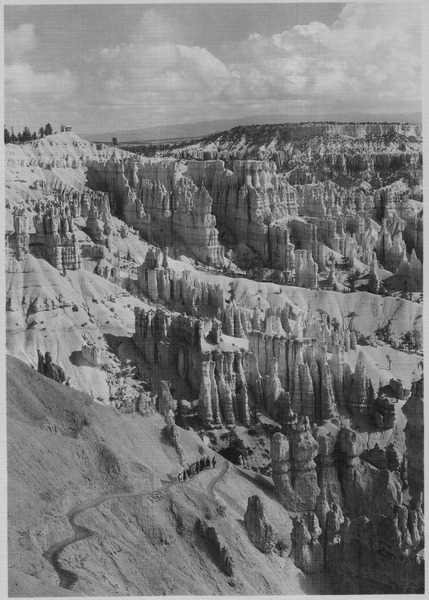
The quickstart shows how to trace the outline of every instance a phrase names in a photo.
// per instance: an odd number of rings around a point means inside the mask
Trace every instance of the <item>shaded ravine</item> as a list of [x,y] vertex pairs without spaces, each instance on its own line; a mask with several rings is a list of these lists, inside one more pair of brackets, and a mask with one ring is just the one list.
[[174,485],[169,481],[161,481],[162,487],[155,489],[132,492],[108,493],[81,504],[69,511],[66,516],[74,532],[74,535],[52,545],[42,556],[51,563],[57,573],[60,580],[60,587],[71,590],[79,578],[77,574],[62,567],[59,561],[60,554],[70,545],[79,541],[95,535],[95,533],[89,529],[75,523],[75,520],[78,515],[87,510],[95,507],[109,500],[118,498],[152,494],[152,493],[163,490],[167,487]]
[[[78,575],[75,573],[62,567],[59,561],[61,553],[70,545],[97,534],[95,532],[74,522],[78,515],[87,510],[95,507],[109,500],[126,497],[144,496],[164,490],[173,485],[177,485],[170,481],[161,480],[162,487],[155,489],[132,492],[109,493],[101,495],[94,499],[81,504],[69,511],[66,516],[74,532],[74,535],[54,544],[43,553],[43,557],[51,563],[59,578],[60,582],[60,587],[70,590],[72,590],[78,579]],[[229,462],[225,460],[219,473],[209,483],[207,487],[208,492],[213,498],[215,495],[215,486],[225,475],[229,467]]]

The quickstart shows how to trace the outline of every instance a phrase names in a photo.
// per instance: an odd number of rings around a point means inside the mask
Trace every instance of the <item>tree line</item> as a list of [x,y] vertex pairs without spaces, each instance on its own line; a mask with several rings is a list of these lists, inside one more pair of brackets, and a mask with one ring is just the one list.
[[[25,126],[22,132],[16,133],[15,135],[13,125],[10,132],[5,126],[4,131],[4,143],[24,143],[53,134],[53,129],[51,124],[47,123],[46,125],[40,127],[37,133],[35,131],[32,133],[28,126]],[[61,124],[61,131],[65,131],[65,126]]]

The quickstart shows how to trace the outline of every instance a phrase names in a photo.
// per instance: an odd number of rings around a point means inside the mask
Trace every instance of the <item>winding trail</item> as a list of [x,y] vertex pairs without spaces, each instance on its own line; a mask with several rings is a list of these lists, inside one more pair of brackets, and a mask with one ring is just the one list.
[[229,468],[229,462],[225,460],[222,465],[222,467],[218,475],[212,479],[210,481],[208,485],[207,486],[207,492],[213,497],[215,497],[215,491],[214,489],[217,483],[224,477],[227,472]]
[[77,574],[62,567],[59,561],[60,555],[66,547],[72,544],[95,535],[95,533],[89,529],[75,523],[76,517],[83,512],[91,508],[93,508],[109,500],[119,498],[141,496],[152,494],[156,492],[162,491],[174,484],[169,481],[161,481],[162,487],[155,489],[133,492],[108,493],[81,504],[69,511],[66,516],[74,532],[74,535],[52,545],[42,556],[51,563],[58,575],[60,580],[60,587],[71,590],[79,578]]
[[[77,574],[62,567],[59,561],[60,555],[68,546],[82,540],[91,537],[97,533],[83,526],[76,524],[75,520],[78,515],[87,510],[95,507],[109,500],[126,497],[147,496],[164,490],[174,485],[180,485],[180,483],[162,480],[162,487],[155,489],[132,492],[127,492],[107,493],[89,501],[80,504],[69,511],[66,516],[75,534],[49,547],[42,556],[51,563],[59,577],[60,581],[60,587],[71,590],[79,579]],[[207,492],[213,497],[215,497],[215,486],[224,476],[230,467],[229,462],[225,460],[222,465],[220,472],[214,477],[210,481],[207,486]]]

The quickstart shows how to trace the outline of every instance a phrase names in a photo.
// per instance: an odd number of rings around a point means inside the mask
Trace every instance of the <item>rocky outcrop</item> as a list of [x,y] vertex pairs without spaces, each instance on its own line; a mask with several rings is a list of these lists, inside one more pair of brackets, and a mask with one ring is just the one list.
[[58,364],[53,363],[52,358],[50,352],[46,352],[44,356],[38,349],[38,372],[47,377],[54,380],[58,383],[64,383],[66,379],[64,371]]
[[[191,272],[185,270],[179,277],[175,271],[168,268],[168,248],[162,251],[158,248],[149,249],[144,262],[137,270],[139,288],[144,295],[156,303],[159,299],[175,310],[196,316],[209,317],[218,316],[223,321],[227,318],[225,314],[225,292],[220,285],[211,283],[193,276]],[[236,308],[232,318],[235,318]]]
[[318,266],[314,261],[310,251],[306,250],[295,250],[295,275],[296,285],[300,287],[304,287],[312,289],[318,289]]
[[24,260],[28,254],[29,250],[28,220],[25,207],[14,207],[13,212],[13,225],[14,229],[13,232],[7,232],[6,237],[6,256],[13,257],[19,260]]
[[382,513],[370,518],[363,516],[351,519],[344,517],[340,507],[334,504],[328,514],[326,532],[327,538],[325,554],[327,566],[335,576],[337,592],[341,594],[388,593],[424,593],[424,561],[421,549],[422,540],[421,536],[423,520],[421,507],[409,510],[401,504],[393,503],[388,513]]
[[217,531],[215,527],[210,525],[205,521],[198,519],[196,527],[197,531],[204,541],[206,542],[208,550],[219,567],[226,575],[231,576],[234,574],[234,562],[229,550],[226,542]]
[[346,507],[351,515],[359,515],[371,517],[384,513],[387,507],[394,503],[401,503],[401,495],[402,483],[398,474],[386,469],[379,469],[360,459],[365,447],[364,442],[360,434],[351,429],[343,427],[339,432],[338,441],[342,456],[340,478]]
[[409,259],[404,251],[401,261],[396,272],[396,277],[399,281],[399,287],[406,292],[416,291],[421,292],[423,289],[423,264],[417,257],[414,248]]
[[317,516],[312,512],[307,512],[302,515],[295,517],[293,521],[293,528],[291,536],[292,546],[292,550],[291,555],[296,566],[305,572],[310,573],[320,572],[324,570],[324,551],[319,539],[322,533],[322,529],[320,528]]
[[340,427],[338,421],[325,421],[323,425],[314,427],[312,433],[318,445],[318,453],[316,457],[316,461],[318,477],[318,485],[321,490],[316,502],[315,511],[322,527],[325,528],[327,511],[332,503],[335,503],[342,507],[344,505],[343,494],[341,484],[335,464],[336,451],[340,432]]
[[69,269],[79,269],[81,266],[81,259],[80,250],[74,230],[74,224],[70,212],[67,208],[60,211],[56,208],[52,206],[45,209],[43,213],[36,214],[34,221],[35,233],[30,235],[30,248],[32,253],[39,257],[44,258],[53,266],[61,271]]
[[408,477],[409,491],[411,496],[415,501],[419,501],[420,497],[424,490],[424,399],[423,376],[417,381],[413,382],[412,386],[411,395],[405,404],[402,409],[407,419],[407,424],[405,428],[405,436],[407,449],[408,465]]
[[256,495],[249,498],[246,512],[244,516],[244,523],[250,540],[254,546],[264,553],[270,553],[273,549],[277,540],[277,536],[272,526],[267,519],[265,507],[260,497]]
[[149,416],[155,413],[156,407],[155,396],[144,393],[142,393],[136,398],[135,405],[135,410],[144,416]]
[[100,366],[102,357],[102,350],[98,347],[93,344],[87,343],[82,346],[82,355],[84,359],[92,365],[96,366]]
[[352,377],[351,392],[349,397],[346,403],[352,414],[361,415],[369,415],[371,408],[374,404],[374,397],[375,395],[372,383],[368,375],[367,368],[365,364],[363,355],[361,352],[358,356],[356,363],[355,371]]
[[171,408],[165,416],[166,424],[166,429],[168,438],[170,442],[177,452],[182,465],[184,464],[185,456],[183,445],[182,446],[180,435],[180,428],[175,424],[175,420],[173,411]]
[[210,264],[223,265],[224,250],[218,241],[218,231],[216,227],[216,219],[212,212],[212,198],[203,184],[198,188],[191,179],[182,175],[178,163],[171,161],[150,161],[127,158],[121,161],[109,160],[105,162],[92,161],[89,165],[87,175],[90,185],[97,189],[108,190],[115,198],[117,214],[129,225],[141,232],[148,241],[165,246],[181,246],[190,250],[197,259]]
[[167,418],[174,406],[174,402],[170,390],[170,385],[171,385],[169,381],[160,381],[160,389],[158,397],[158,412],[162,415]]
[[271,460],[274,485],[276,494],[281,502],[288,510],[299,511],[314,510],[317,498],[320,492],[317,481],[316,464],[314,460],[318,452],[318,445],[311,434],[308,421],[302,417],[291,426],[290,440],[282,434],[277,432],[271,439]]

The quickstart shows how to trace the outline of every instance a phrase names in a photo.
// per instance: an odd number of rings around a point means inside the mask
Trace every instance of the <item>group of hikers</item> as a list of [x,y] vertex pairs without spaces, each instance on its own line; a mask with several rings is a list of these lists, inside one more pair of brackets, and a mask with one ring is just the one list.
[[183,470],[183,473],[179,473],[178,478],[179,482],[185,481],[190,478],[199,473],[203,470],[209,468],[212,464],[212,468],[216,468],[216,458],[214,455],[211,461],[209,456],[202,458]]

